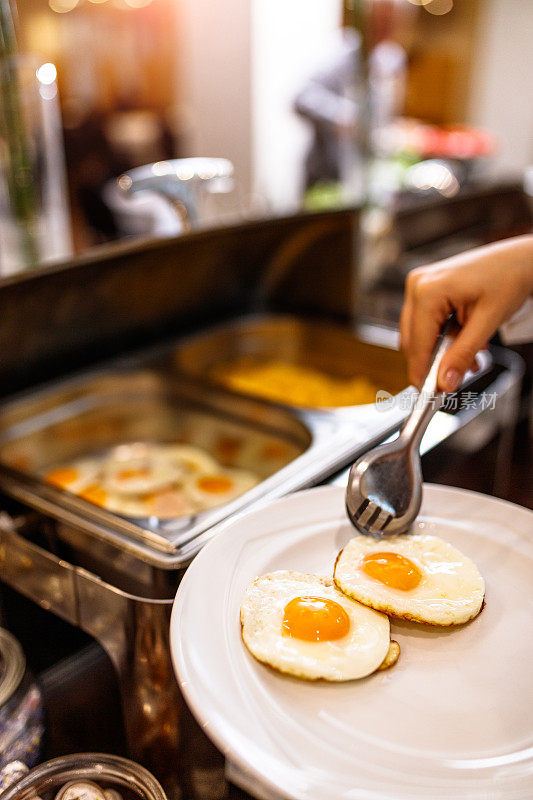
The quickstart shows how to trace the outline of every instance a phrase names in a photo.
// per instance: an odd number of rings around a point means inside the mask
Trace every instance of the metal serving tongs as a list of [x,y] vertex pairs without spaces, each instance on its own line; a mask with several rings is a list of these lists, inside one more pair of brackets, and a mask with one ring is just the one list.
[[442,406],[446,396],[444,392],[437,392],[437,378],[441,359],[453,340],[452,332],[457,328],[457,321],[453,313],[443,326],[433,354],[429,371],[420,389],[416,402],[399,435],[394,441],[374,448],[357,460],[350,470],[345,498],[348,517],[354,526],[362,533],[378,537],[406,533],[413,523],[420,509],[422,497],[422,480],[419,448],[424,433],[432,417]]

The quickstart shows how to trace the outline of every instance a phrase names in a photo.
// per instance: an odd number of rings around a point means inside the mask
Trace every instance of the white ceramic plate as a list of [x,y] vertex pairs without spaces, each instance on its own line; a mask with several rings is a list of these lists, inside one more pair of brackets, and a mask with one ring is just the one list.
[[331,575],[335,557],[353,533],[344,513],[344,489],[327,487],[297,493],[232,521],[197,557],[182,580],[171,619],[171,646],[175,668],[187,701],[207,733],[231,762],[274,795],[301,800],[436,800],[525,800],[533,796],[533,513],[495,498],[446,487],[426,485],[417,529],[443,537],[473,559],[486,579],[486,606],[478,618],[463,627],[442,630],[408,623],[391,625],[392,635],[401,645],[401,658],[394,668],[359,681],[338,684],[308,683],[280,675],[255,661],[241,643],[239,609],[244,589],[258,575],[282,568]]

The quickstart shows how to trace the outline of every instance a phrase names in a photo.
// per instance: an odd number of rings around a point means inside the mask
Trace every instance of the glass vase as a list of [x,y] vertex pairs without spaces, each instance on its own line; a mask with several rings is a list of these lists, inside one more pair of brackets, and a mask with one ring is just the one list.
[[29,268],[41,263],[68,258],[72,253],[72,246],[67,197],[63,143],[55,66],[49,63],[42,63],[35,56],[11,55],[0,61],[0,277]]

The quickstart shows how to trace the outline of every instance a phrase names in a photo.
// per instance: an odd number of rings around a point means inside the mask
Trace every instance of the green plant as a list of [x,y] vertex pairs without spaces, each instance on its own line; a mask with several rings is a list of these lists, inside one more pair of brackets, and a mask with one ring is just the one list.
[[21,266],[30,266],[38,262],[38,251],[36,239],[37,197],[31,154],[21,98],[21,90],[17,69],[17,45],[12,10],[9,0],[0,0],[0,133],[4,141],[5,182],[12,216],[17,226],[20,239],[20,250]]

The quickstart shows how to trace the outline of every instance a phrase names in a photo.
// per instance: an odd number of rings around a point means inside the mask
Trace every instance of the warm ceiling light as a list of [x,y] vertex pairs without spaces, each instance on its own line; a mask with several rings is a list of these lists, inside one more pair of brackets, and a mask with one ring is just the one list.
[[444,15],[448,13],[452,10],[453,6],[453,0],[430,0],[432,1],[425,5],[425,10],[434,15]]
[[49,0],[49,6],[51,10],[57,13],[66,13],[74,9],[78,5],[79,0]]
[[127,6],[134,9],[148,6],[152,1],[153,0],[124,0]]
[[36,76],[38,80],[41,84],[50,85],[54,83],[57,77],[57,71],[55,65],[49,62],[43,64],[38,68],[36,72]]

